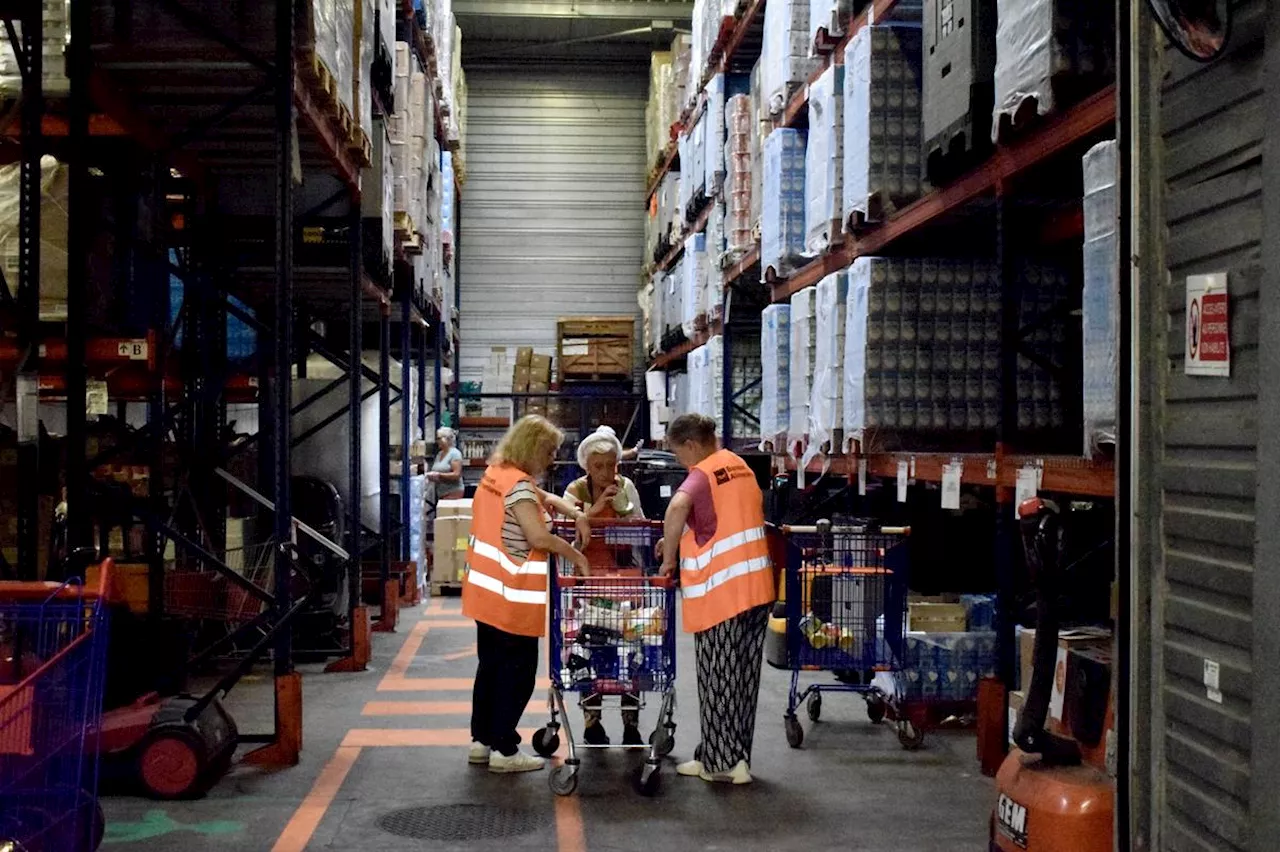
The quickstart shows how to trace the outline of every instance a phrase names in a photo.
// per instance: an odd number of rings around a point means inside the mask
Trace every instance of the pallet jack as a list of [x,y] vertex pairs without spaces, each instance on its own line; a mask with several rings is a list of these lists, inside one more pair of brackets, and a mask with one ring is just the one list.
[[[1065,540],[1059,509],[1054,502],[1035,497],[1018,506],[1024,552],[1036,591],[1037,617],[1031,682],[1012,734],[1015,747],[1002,763],[996,778],[998,798],[990,823],[990,849],[994,852],[1112,852],[1116,786],[1106,770],[1105,751],[1096,748],[1112,718],[1109,666],[1085,668],[1072,684],[1065,683],[1067,670],[1058,671],[1059,596],[1067,570],[1062,567]],[[1055,677],[1060,679],[1074,738],[1062,737],[1045,729]]]

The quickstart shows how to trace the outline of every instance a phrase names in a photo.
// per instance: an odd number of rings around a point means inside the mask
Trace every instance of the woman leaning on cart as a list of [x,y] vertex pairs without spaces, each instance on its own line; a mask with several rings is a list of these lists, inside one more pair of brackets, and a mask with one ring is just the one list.
[[702,741],[694,759],[678,766],[678,774],[715,782],[742,784],[751,783],[750,765],[761,673],[762,652],[770,607],[776,598],[776,582],[766,540],[762,493],[751,470],[739,455],[718,447],[714,421],[704,415],[688,414],[676,418],[667,429],[668,443],[690,474],[668,506],[664,522],[663,575],[675,573],[678,555],[684,629],[694,633]]
[[576,521],[581,540],[590,540],[590,525],[585,515],[562,499],[540,489],[534,481],[550,468],[564,434],[541,416],[526,416],[513,425],[502,439],[476,491],[472,506],[472,534],[467,553],[467,569],[462,596],[463,615],[476,620],[478,665],[474,684],[469,761],[501,774],[543,769],[543,759],[520,751],[517,725],[535,689],[540,637],[546,633],[549,553],[554,553],[572,562],[579,571],[588,571],[587,557],[548,529],[548,507]]

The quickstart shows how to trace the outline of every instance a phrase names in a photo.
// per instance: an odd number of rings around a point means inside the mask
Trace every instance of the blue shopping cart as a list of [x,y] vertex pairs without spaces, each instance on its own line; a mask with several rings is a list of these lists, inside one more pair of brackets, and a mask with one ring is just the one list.
[[[589,577],[574,576],[571,567],[555,559],[551,573],[549,663],[549,723],[534,734],[533,747],[542,756],[551,757],[560,749],[562,731],[568,756],[549,776],[550,788],[558,795],[570,795],[577,789],[580,764],[579,749],[611,747],[594,746],[575,740],[566,705],[565,694],[577,695],[579,707],[595,710],[642,710],[646,695],[660,696],[658,722],[646,746],[612,746],[647,751],[645,762],[634,770],[632,783],[641,795],[654,795],[660,786],[660,761],[674,749],[676,657],[675,582],[657,575],[656,544],[663,534],[661,522],[612,520],[593,526],[591,542],[579,544],[592,566]],[[570,540],[576,535],[573,525],[556,524],[556,533]]]
[[[898,736],[904,748],[919,748],[923,732],[897,712],[897,690],[889,691],[877,683],[878,672],[900,673],[905,641],[908,583],[906,538],[910,528],[866,525],[834,525],[829,521],[819,521],[815,526],[783,526],[786,541],[785,620],[785,657],[771,662],[792,672],[784,725],[789,746],[799,749],[805,736],[796,711],[803,703],[812,722],[820,720],[824,692],[851,692],[865,699],[869,719],[877,723],[888,715],[898,720]],[[801,684],[801,672],[829,672],[835,674],[834,682]]]
[[100,588],[94,593],[71,583],[0,582],[0,845],[32,852],[63,852],[96,849],[104,833],[104,820],[97,801],[98,762],[94,739],[101,720],[105,673],[107,616],[105,602],[110,572],[109,561],[102,566]]

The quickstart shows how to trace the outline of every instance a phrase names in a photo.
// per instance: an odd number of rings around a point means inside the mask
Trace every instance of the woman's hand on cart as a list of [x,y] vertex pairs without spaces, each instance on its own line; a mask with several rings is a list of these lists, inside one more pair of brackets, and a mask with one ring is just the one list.
[[570,559],[576,569],[575,573],[580,576],[590,576],[590,563],[586,555],[576,548],[573,548]]
[[590,542],[591,536],[591,524],[589,516],[585,513],[579,513],[575,519],[576,540],[575,543],[580,548],[584,547]]

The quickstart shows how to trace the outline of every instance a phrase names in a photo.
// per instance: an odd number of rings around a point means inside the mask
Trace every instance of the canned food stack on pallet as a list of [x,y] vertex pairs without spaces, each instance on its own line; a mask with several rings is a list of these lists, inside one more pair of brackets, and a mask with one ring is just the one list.
[[1018,407],[1017,429],[1021,432],[1042,432],[1063,428],[1066,420],[1062,381],[1048,365],[1064,365],[1069,355],[1069,335],[1065,323],[1047,323],[1044,318],[1062,314],[1071,308],[1070,279],[1066,271],[1056,266],[1035,261],[1025,261],[1017,268],[1015,280],[1021,284],[1020,329],[1032,329],[1023,337],[1023,345],[1035,354],[1035,358],[1020,352],[1017,361],[1016,384]]
[[352,60],[353,73],[350,79],[351,100],[356,107],[353,111],[354,123],[349,141],[352,149],[371,153],[373,130],[373,67],[376,56],[377,22],[376,5],[374,0],[355,0],[351,42],[353,55]]
[[998,274],[990,263],[972,260],[859,258],[850,269],[845,368],[845,437],[861,441],[865,450],[880,430],[898,434],[992,432],[999,427],[1000,407],[999,391],[1001,298]]
[[866,222],[876,222],[916,200],[928,190],[921,157],[922,127],[921,93],[922,79],[922,34],[918,25],[865,26],[854,35],[845,50],[844,102],[843,222],[854,229]]
[[1039,116],[1044,116],[1114,81],[1115,30],[1115,12],[1105,4],[1076,2],[1072,0],[997,0],[996,55],[994,73],[994,110],[991,133],[993,143]]
[[752,115],[751,155],[751,212],[749,221],[753,230],[753,238],[758,241],[763,215],[764,187],[764,154],[765,140],[772,130],[772,122],[763,88],[763,69],[761,61],[757,61],[750,74],[750,88]]
[[724,196],[726,208],[726,243],[730,254],[748,251],[754,244],[752,208],[753,162],[754,158],[752,138],[755,132],[750,95],[736,95],[728,101],[726,112],[727,138],[725,149],[726,173]]
[[791,341],[790,322],[791,306],[787,304],[773,304],[762,311],[760,352],[762,369],[760,415],[760,450],[765,451],[781,452],[785,445],[790,423],[790,351]]
[[789,320],[790,338],[789,422],[787,438],[787,453],[798,459],[805,448],[815,368],[817,344],[816,287],[808,287],[792,295]]
[[810,57],[809,0],[773,0],[765,6],[764,38],[761,57],[763,98],[770,114],[776,115],[784,111],[791,96],[805,84],[818,65],[818,60]]
[[844,126],[843,119],[844,101],[843,97],[844,67],[832,63],[809,88],[808,116],[809,124],[806,154],[805,195],[805,249],[809,255],[818,255],[840,239],[843,196],[842,172]]
[[815,290],[816,309],[814,370],[808,417],[808,445],[804,458],[804,464],[820,454],[828,455],[842,451],[843,443],[843,420],[844,364],[848,286],[848,274],[844,269],[821,280]]
[[[69,91],[69,80],[66,75],[65,50],[69,35],[67,12],[69,4],[64,0],[43,0],[41,7],[42,20],[41,61],[42,91],[47,95],[66,95]],[[9,38],[0,38],[0,97],[12,98],[22,94],[22,72]],[[14,31],[21,38],[22,26],[19,20],[14,20]]]
[[704,153],[703,157],[705,193],[709,196],[716,196],[723,187],[726,171],[725,151],[726,125],[726,76],[722,73],[714,75],[709,81],[705,89],[706,96]]
[[853,12],[854,0],[810,0],[810,50],[812,55],[821,55],[830,51],[843,36],[846,24]]
[[1114,140],[1095,145],[1084,157],[1084,278],[1082,299],[1084,455],[1093,457],[1102,447],[1116,445],[1116,429],[1119,294],[1118,191],[1117,149]]
[[762,281],[772,276],[781,277],[793,270],[803,261],[805,242],[805,167],[806,134],[802,131],[780,127],[765,138],[763,156],[763,191],[761,217],[761,257]]

